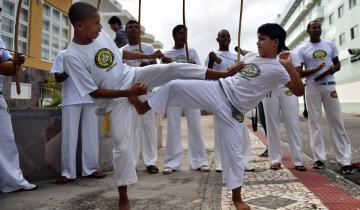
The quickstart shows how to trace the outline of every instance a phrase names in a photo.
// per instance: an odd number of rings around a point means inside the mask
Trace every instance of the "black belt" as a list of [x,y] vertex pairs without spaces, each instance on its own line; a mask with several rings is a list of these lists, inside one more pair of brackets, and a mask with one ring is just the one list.
[[319,84],[321,85],[334,85],[337,83],[333,81],[329,82],[325,82]]

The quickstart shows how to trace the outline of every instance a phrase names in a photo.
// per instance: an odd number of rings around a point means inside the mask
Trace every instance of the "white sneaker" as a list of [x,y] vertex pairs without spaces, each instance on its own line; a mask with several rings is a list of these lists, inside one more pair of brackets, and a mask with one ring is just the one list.
[[25,191],[29,191],[36,190],[38,186],[34,184],[29,183],[23,187],[22,190]]
[[169,167],[165,167],[163,173],[164,174],[170,174],[174,172],[174,169],[173,169]]
[[248,165],[244,167],[246,172],[254,172],[255,170],[255,169],[252,165]]
[[222,167],[221,166],[217,166],[216,168],[216,172],[221,173],[222,171]]
[[210,172],[210,167],[206,165],[204,165],[202,166],[196,170],[200,170],[202,172]]

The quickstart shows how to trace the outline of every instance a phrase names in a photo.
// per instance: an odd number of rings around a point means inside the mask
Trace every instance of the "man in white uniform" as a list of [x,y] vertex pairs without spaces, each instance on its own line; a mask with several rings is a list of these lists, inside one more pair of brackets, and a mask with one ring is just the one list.
[[[9,52],[3,49],[0,49],[0,193],[11,192],[19,190],[35,190],[37,186],[28,182],[28,181],[24,179],[19,163],[19,156],[17,148],[14,139],[14,135],[11,122],[11,118],[9,114],[7,109],[7,105],[5,99],[3,95],[3,76],[11,76],[15,74],[14,64],[21,66],[24,62],[24,57],[20,56],[12,61]],[[6,48],[0,36],[0,48]],[[0,9],[1,12],[1,6]]]
[[88,95],[81,97],[77,91],[71,78],[64,72],[63,61],[64,55],[66,51],[61,51],[56,58],[51,69],[51,73],[55,75],[56,82],[63,82],[62,97],[62,135],[61,158],[61,175],[57,182],[58,183],[66,183],[70,181],[74,181],[77,177],[76,172],[76,155],[78,139],[79,129],[81,130],[82,146],[82,176],[97,178],[102,178],[106,176],[100,170],[98,163],[99,152],[98,131],[98,122],[95,112],[97,108],[90,96]]
[[[155,121],[155,112],[151,111],[143,115],[138,115],[135,111],[134,122],[135,126],[134,133],[134,151],[135,165],[137,165],[140,158],[140,153],[142,149],[142,156],[148,172],[151,174],[155,174],[160,171],[156,165],[157,157],[157,143]],[[140,33],[141,33],[140,28],[138,22],[134,20],[130,20],[126,25],[125,29],[129,43],[122,48],[122,50],[136,52],[140,52],[139,48],[139,44],[141,40]],[[143,60],[122,60],[128,65],[134,67],[144,66],[154,64],[156,64],[156,60]],[[141,43],[141,48],[144,54],[152,54],[156,51],[150,44]],[[143,101],[147,98],[141,97]],[[147,94],[147,95],[151,94],[151,91]]]
[[[200,122],[201,114],[200,110],[196,109],[179,107],[169,107],[167,110],[167,136],[164,160],[164,174],[169,174],[180,169],[182,160],[182,151],[181,130],[180,126],[182,113],[184,112],[187,120],[188,136],[188,153],[189,167],[192,169],[197,169],[204,172],[210,172],[204,144],[202,139]],[[173,30],[172,33],[174,41],[174,48],[164,52],[165,56],[169,57],[174,61],[178,63],[187,63],[185,48],[185,42],[187,38],[187,29],[182,25],[176,25]],[[201,65],[199,57],[195,49],[191,48],[190,47],[189,52],[190,63]]]
[[[211,51],[205,61],[205,66],[211,69],[216,69],[222,71],[226,71],[232,64],[236,63],[237,58],[237,54],[233,52],[229,51],[229,47],[231,40],[230,33],[226,30],[219,31],[216,39],[219,45],[219,49],[215,52]],[[251,143],[249,137],[249,132],[246,126],[244,126],[244,148],[243,146],[244,154],[243,152],[244,158],[244,165],[245,171],[254,171],[254,169],[250,162],[251,162],[252,151],[251,147]],[[216,172],[222,172],[222,168],[220,160],[219,151],[215,143],[215,154]],[[243,56],[240,56],[240,60],[243,60]],[[218,136],[215,132],[215,137],[219,137]],[[219,141],[218,139],[214,142]]]
[[[281,146],[280,127],[280,111],[284,119],[284,123],[287,131],[289,147],[291,152],[292,161],[295,170],[301,171],[305,171],[303,155],[301,138],[300,134],[298,110],[299,110],[298,99],[287,87],[281,85],[266,95],[266,97],[262,100],[264,108],[267,128],[267,142],[270,168],[273,170],[278,170],[281,168],[282,158]],[[297,67],[301,65],[298,57],[296,53],[292,52],[291,53],[293,67]]]
[[94,98],[96,103],[110,113],[110,127],[113,144],[113,163],[115,174],[114,174],[119,193],[119,209],[130,209],[129,200],[127,194],[127,185],[138,182],[135,167],[135,163],[132,148],[133,132],[133,122],[134,110],[132,106],[125,97],[146,94],[147,86],[140,81],[145,81],[150,89],[164,84],[171,80],[184,78],[195,79],[213,79],[224,78],[233,75],[243,67],[242,63],[236,64],[226,72],[220,72],[209,70],[203,67],[191,64],[158,64],[141,67],[131,67],[124,64],[122,59],[152,59],[161,58],[165,59],[162,53],[158,52],[150,55],[146,55],[134,52],[120,50],[106,33],[101,32],[100,16],[95,7],[85,2],[76,2],[70,8],[68,14],[71,22],[74,27],[74,37],[67,50],[64,56],[64,69],[73,81],[79,94],[83,97],[89,94]]
[[285,85],[296,95],[300,96],[304,91],[303,84],[294,67],[292,66],[290,53],[286,52],[280,54],[280,59],[277,58],[277,54],[282,50],[285,45],[286,32],[279,24],[264,24],[258,28],[258,40],[257,44],[259,53],[250,53],[243,58],[247,65],[240,72],[233,76],[217,81],[181,80],[172,81],[164,86],[145,102],[141,102],[137,97],[129,97],[130,100],[140,115],[151,109],[158,113],[165,113],[167,106],[180,106],[184,107],[205,109],[213,112],[219,136],[216,143],[220,151],[220,158],[223,168],[223,173],[227,188],[232,189],[232,198],[234,205],[237,210],[247,210],[251,208],[241,199],[241,187],[243,183],[243,179],[244,167],[242,155],[244,123],[244,114],[256,106],[266,94],[281,84]]
[[[321,169],[325,167],[326,155],[321,124],[322,118],[322,104],[324,107],[327,121],[331,132],[334,148],[335,156],[338,162],[341,166],[341,174],[352,174],[351,159],[351,143],[347,135],[342,118],[340,105],[335,85],[335,80],[333,74],[340,70],[340,64],[338,56],[339,53],[334,43],[320,38],[322,33],[321,24],[317,21],[312,21],[308,24],[307,31],[310,37],[310,41],[298,49],[298,54],[301,62],[305,67],[306,70],[302,70],[302,66],[298,71],[302,77],[306,77],[306,100],[308,111],[311,146],[313,151],[314,160],[313,169]],[[325,66],[321,68],[322,62]]]

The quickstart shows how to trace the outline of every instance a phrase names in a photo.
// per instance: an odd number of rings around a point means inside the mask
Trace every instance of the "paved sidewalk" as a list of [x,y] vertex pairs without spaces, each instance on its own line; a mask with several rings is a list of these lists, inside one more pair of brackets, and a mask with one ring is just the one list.
[[[284,168],[278,171],[270,171],[267,158],[261,158],[257,156],[264,150],[264,134],[260,131],[251,134],[253,153],[253,162],[256,172],[245,172],[243,192],[244,199],[251,205],[252,209],[257,210],[273,209],[284,210],[328,209],[333,210],[360,210],[360,187],[352,183],[330,171],[326,172],[329,176],[323,176],[324,172],[320,173],[309,168],[312,161],[307,156],[306,165],[309,170],[305,172],[298,172],[293,170],[286,147],[284,147]],[[212,169],[210,173],[205,173],[188,169],[187,158],[187,144],[186,119],[182,118],[183,144],[185,149],[182,170],[169,175],[157,174],[151,175],[146,172],[144,165],[138,168],[139,182],[129,187],[129,193],[132,209],[143,210],[212,210],[219,209],[230,210],[234,209],[231,202],[231,193],[224,188],[221,174],[215,172],[215,167],[213,153],[214,144],[213,139],[213,120],[211,116],[203,116],[201,120],[203,135],[210,165]],[[96,180],[86,178],[78,179],[76,182],[64,185],[57,185],[50,181],[38,183],[39,189],[32,192],[23,192],[0,194],[0,209],[8,210],[21,209],[37,209],[46,210],[50,209],[73,210],[83,210],[88,209],[105,210],[116,209],[118,196],[114,181],[113,173],[109,172],[105,179]],[[163,147],[159,151],[159,165],[162,172]],[[336,178],[329,179],[330,175]],[[166,134],[165,128],[164,138]]]

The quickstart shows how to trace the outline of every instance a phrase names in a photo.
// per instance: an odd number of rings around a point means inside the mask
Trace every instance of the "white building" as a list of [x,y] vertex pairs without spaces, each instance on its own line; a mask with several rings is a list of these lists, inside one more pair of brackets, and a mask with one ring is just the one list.
[[278,17],[277,22],[284,27],[287,32],[287,41],[286,43],[290,49],[295,49],[310,40],[306,31],[308,23],[313,20],[317,20],[321,22],[323,31],[321,38],[334,41],[340,52],[339,58],[341,62],[341,70],[335,74],[337,85],[337,90],[339,93],[339,97],[342,104],[347,103],[360,103],[360,94],[356,91],[360,89],[360,63],[359,56],[350,55],[348,51],[349,48],[360,48],[359,26],[360,24],[360,0],[289,0],[288,3],[283,11]]

